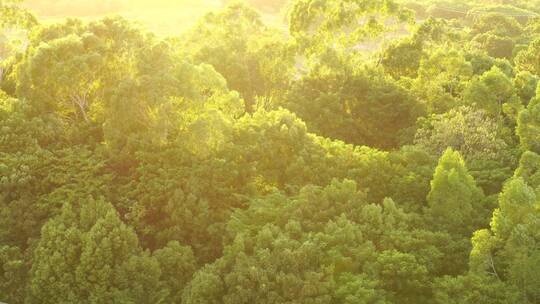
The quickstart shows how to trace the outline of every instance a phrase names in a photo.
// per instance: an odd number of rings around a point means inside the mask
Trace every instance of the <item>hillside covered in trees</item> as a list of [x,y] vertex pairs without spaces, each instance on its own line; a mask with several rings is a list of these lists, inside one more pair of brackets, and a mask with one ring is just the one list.
[[[540,0],[359,0],[225,1],[180,35],[156,34],[127,17],[111,16],[88,19],[67,18],[46,23],[27,9],[45,1],[0,0],[0,303],[32,303],[333,304],[540,304]],[[286,26],[265,23],[261,14],[276,14],[283,12]],[[109,2],[56,1],[57,6]]]

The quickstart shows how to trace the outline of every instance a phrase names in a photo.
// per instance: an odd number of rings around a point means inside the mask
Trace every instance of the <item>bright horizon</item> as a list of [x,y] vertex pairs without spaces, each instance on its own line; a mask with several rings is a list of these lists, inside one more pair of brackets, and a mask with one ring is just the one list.
[[[25,2],[24,6],[34,13],[41,20],[45,22],[56,22],[66,18],[80,18],[86,20],[92,20],[111,15],[118,15],[138,22],[147,29],[160,35],[177,35],[192,27],[197,21],[206,14],[224,7],[228,0],[199,0],[195,1],[185,0],[157,0],[153,1],[149,0],[70,0],[31,0]],[[270,9],[264,3],[269,0],[254,0],[261,13],[263,20],[268,24],[275,24],[280,23],[282,19],[279,11]]]

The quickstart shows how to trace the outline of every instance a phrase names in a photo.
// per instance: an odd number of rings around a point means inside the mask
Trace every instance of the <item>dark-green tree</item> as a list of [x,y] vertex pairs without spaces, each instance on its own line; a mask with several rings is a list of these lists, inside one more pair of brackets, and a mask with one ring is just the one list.
[[429,292],[426,281],[440,253],[428,241],[437,237],[433,234],[412,229],[413,216],[400,211],[391,199],[386,199],[381,205],[365,203],[365,194],[359,192],[355,183],[347,180],[342,182],[333,181],[328,187],[306,186],[296,197],[288,197],[278,192],[253,202],[249,209],[234,215],[228,226],[229,235],[234,240],[226,248],[223,257],[198,272],[184,293],[185,303],[284,303],[292,301],[300,303],[331,303],[335,302],[354,303],[361,301],[368,303],[391,303],[400,299],[423,304]]
[[392,79],[383,74],[381,70],[358,66],[355,59],[345,54],[331,50],[328,50],[318,57],[313,58],[309,73],[293,84],[284,104],[285,107],[298,114],[306,123],[309,130],[327,137],[338,139],[357,145],[366,145],[379,148],[388,149],[397,147],[400,143],[410,141],[408,129],[414,126],[416,118],[423,113],[423,107],[416,99]]

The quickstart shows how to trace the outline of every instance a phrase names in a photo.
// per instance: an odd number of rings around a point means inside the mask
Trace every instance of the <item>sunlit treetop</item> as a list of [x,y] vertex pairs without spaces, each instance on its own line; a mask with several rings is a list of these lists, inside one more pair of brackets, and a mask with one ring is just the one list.
[[34,26],[38,23],[36,18],[31,13],[26,10],[22,9],[19,5],[23,0],[0,0],[0,28],[9,28],[18,27],[28,29]]
[[391,28],[405,22],[412,22],[413,12],[402,7],[392,0],[297,0],[291,6],[289,14],[289,30],[291,35],[299,39],[303,40],[310,36],[315,40],[331,41],[336,39],[353,45],[366,38],[372,37],[376,37]]

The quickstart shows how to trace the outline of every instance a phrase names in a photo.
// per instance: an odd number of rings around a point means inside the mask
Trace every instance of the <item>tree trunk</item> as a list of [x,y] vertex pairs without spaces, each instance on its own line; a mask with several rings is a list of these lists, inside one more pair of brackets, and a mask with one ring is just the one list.
[[78,96],[74,96],[73,101],[78,107],[81,114],[85,122],[89,122],[89,119],[86,112],[88,104],[86,97]]

